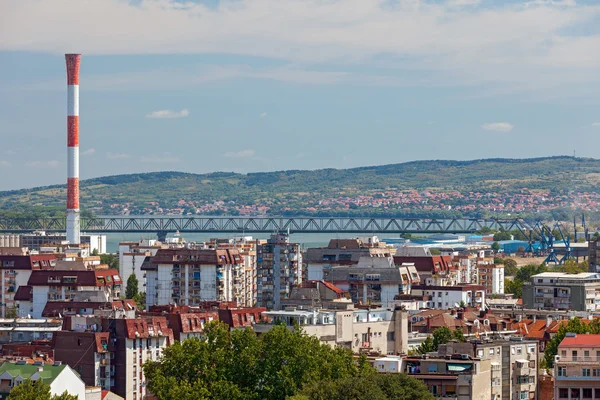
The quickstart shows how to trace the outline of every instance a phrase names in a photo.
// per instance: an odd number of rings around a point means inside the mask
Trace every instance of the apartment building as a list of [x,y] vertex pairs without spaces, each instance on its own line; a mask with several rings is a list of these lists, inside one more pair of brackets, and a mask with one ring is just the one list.
[[58,319],[48,318],[32,319],[34,318],[2,318],[0,321],[0,344],[4,344],[14,342],[28,342],[42,340],[51,340],[54,334],[62,329],[62,321]]
[[10,362],[4,362],[0,367],[0,398],[4,399],[8,398],[9,392],[15,387],[28,380],[36,381],[41,379],[43,383],[50,387],[50,394],[58,396],[65,391],[81,400],[85,400],[85,384],[77,374],[67,365],[59,363],[49,364],[39,361],[30,364],[25,361],[17,361],[16,363]]
[[[46,245],[57,244],[66,242],[66,236],[64,235],[51,233],[50,235],[43,231],[39,231],[32,234],[27,234],[19,235],[19,246],[28,248],[31,250],[39,251],[42,246]],[[80,234],[80,243],[86,245],[92,253],[95,249],[100,254],[107,253],[106,240],[106,235],[86,234]]]
[[2,297],[2,301],[0,301],[2,319],[10,314],[15,317],[17,311],[18,303],[15,296],[20,287],[27,285],[32,272],[36,270],[47,270],[54,269],[57,263],[56,256],[52,254],[45,254],[43,255],[0,255],[0,289]]
[[420,278],[414,264],[395,265],[393,257],[361,257],[356,266],[338,266],[331,269],[329,276],[331,282],[344,291],[348,292],[351,298],[355,303],[370,304],[381,304],[387,307],[393,305],[396,295],[411,294],[413,285],[420,285]]
[[290,327],[296,324],[302,328],[305,333],[316,336],[321,342],[334,346],[340,345],[351,350],[355,353],[366,352],[374,352],[380,354],[399,354],[408,352],[408,312],[400,309],[391,310],[382,308],[366,309],[355,309],[350,308],[343,310],[333,310],[327,309],[271,311],[262,312],[266,319],[254,325],[254,329],[257,334],[267,332],[273,328],[274,324],[283,324]]
[[229,239],[212,239],[209,243],[219,249],[236,249],[242,260],[242,264],[236,264],[234,271],[234,300],[240,307],[252,307],[256,304],[257,290],[257,256],[256,252],[258,241],[249,236],[247,237],[237,237]]
[[435,397],[448,398],[455,398],[461,400],[490,400],[491,396],[491,361],[470,356],[466,354],[458,354],[447,357],[433,356],[429,355],[422,357],[404,357],[402,371],[411,377],[421,380]]
[[595,273],[600,272],[600,240],[591,240],[591,238],[588,242],[588,254],[589,272],[593,272]]
[[144,272],[141,268],[144,261],[147,256],[153,257],[159,249],[168,247],[157,240],[149,239],[143,239],[137,242],[120,242],[118,247],[119,265],[120,273],[124,280],[124,286],[123,290],[126,291],[127,287],[127,280],[132,274],[135,275],[139,282],[138,289],[143,291],[143,284],[146,283],[146,278]]
[[504,294],[504,264],[482,263],[477,264],[477,284],[484,287],[487,295],[500,294]]
[[486,290],[484,286],[476,285],[469,285],[445,286],[436,286],[418,285],[412,286],[412,294],[415,296],[424,296],[425,307],[430,308],[444,310],[454,308],[463,304],[469,307],[474,307],[481,309],[485,307]]
[[164,305],[173,304],[194,306],[206,301],[234,301],[234,271],[242,264],[242,260],[237,249],[205,249],[185,248],[175,249],[159,249],[154,257],[147,257],[142,267],[146,274],[146,306],[148,310],[151,305]]
[[422,284],[430,286],[450,286],[458,284],[458,273],[457,268],[454,264],[450,256],[434,256],[430,255],[428,250],[422,249],[423,254],[419,255],[413,255],[416,249],[413,247],[411,252],[409,253],[406,247],[398,249],[399,254],[411,254],[412,255],[398,255],[394,256],[394,261],[396,265],[407,264],[414,264],[420,276]]
[[205,324],[209,322],[219,320],[218,312],[214,311],[208,311],[210,312],[187,313],[172,313],[165,316],[169,325],[173,332],[174,340],[181,341],[191,338],[201,338],[203,334]]
[[600,399],[600,335],[596,334],[580,334],[568,333],[558,347],[558,353],[555,358],[554,373],[555,382],[554,391],[554,399]]
[[165,317],[140,317],[140,318],[89,316],[72,318],[67,321],[67,327],[71,331],[62,331],[54,338],[55,359],[69,365],[81,375],[87,385],[100,386],[105,390],[110,390],[127,400],[140,400],[146,397],[146,379],[141,366],[147,361],[159,359],[163,350],[175,340]]
[[289,242],[289,235],[282,233],[272,234],[266,243],[257,245],[257,305],[268,309],[279,310],[281,306],[281,300],[289,297],[292,287],[302,284],[302,257],[299,244]]
[[533,309],[556,310],[568,310],[594,312],[600,310],[600,273],[587,273],[571,274],[551,272],[545,272],[531,277],[531,281],[524,284],[523,289],[523,304],[524,308]]
[[18,316],[23,317],[30,316],[34,318],[40,318],[48,302],[74,300],[76,296],[81,295],[98,297],[105,301],[111,301],[120,297],[122,281],[117,270],[113,269],[100,269],[96,270],[76,270],[72,271],[34,270],[22,292],[30,291],[30,296],[26,301],[24,296],[17,306]]
[[303,269],[308,280],[330,280],[329,275],[333,267],[342,266],[357,265],[361,257],[389,257],[395,255],[396,249],[379,240],[377,236],[371,236],[352,239],[331,239],[327,247],[313,248],[308,248],[304,254],[303,263]]

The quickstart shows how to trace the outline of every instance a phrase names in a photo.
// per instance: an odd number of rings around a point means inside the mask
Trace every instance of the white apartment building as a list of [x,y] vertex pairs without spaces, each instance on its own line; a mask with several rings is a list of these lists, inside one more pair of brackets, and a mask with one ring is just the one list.
[[207,301],[219,301],[230,302],[234,301],[234,271],[243,263],[238,251],[234,249],[195,249],[183,248],[181,249],[160,249],[154,257],[147,257],[142,269],[146,272],[146,306],[175,304],[180,305],[197,305]]
[[167,247],[162,245],[162,243],[156,240],[148,239],[143,239],[138,242],[121,242],[118,249],[120,273],[124,281],[124,286],[123,290],[125,293],[127,286],[127,280],[132,274],[135,275],[138,281],[138,290],[142,292],[145,290],[144,285],[146,282],[146,278],[144,272],[141,268],[144,261],[147,256],[154,256],[159,249]]
[[120,298],[122,281],[116,269],[104,269],[102,270],[51,271],[45,270],[37,270],[32,272],[27,284],[23,288],[30,291],[30,298],[18,301],[18,317],[24,317],[41,318],[44,309],[48,301],[56,301],[73,300],[79,294],[87,294],[102,298],[102,300],[108,302]]
[[415,296],[421,296],[425,297],[424,306],[428,308],[439,309],[443,310],[450,309],[462,304],[471,307],[477,307],[481,309],[485,308],[485,296],[486,292],[484,286],[474,285],[446,286],[427,286],[421,285],[412,287],[412,294]]

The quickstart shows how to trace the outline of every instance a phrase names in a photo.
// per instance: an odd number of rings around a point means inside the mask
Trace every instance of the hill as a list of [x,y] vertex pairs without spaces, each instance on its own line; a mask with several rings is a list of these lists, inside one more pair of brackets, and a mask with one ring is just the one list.
[[[510,212],[510,208],[504,208],[499,205],[520,197],[545,198],[546,205],[538,204],[544,211],[565,208],[577,208],[564,202],[566,193],[589,193],[593,197],[600,192],[600,160],[562,156],[530,159],[487,159],[468,161],[431,160],[347,169],[297,170],[243,174],[224,172],[201,174],[173,172],[143,173],[102,177],[81,181],[81,206],[98,214],[187,212],[207,214],[243,213],[264,214],[315,214],[338,215],[346,213],[405,214],[412,209],[421,209],[419,215],[439,213],[480,217],[487,212]],[[0,209],[9,209],[35,207],[64,206],[65,184],[21,190],[0,192]],[[533,209],[520,209],[515,205],[513,212],[541,212]]]

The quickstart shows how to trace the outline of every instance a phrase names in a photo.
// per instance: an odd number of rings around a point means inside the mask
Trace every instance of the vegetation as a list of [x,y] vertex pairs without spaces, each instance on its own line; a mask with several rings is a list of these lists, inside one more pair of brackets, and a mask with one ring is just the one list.
[[507,276],[515,276],[518,270],[517,263],[515,260],[511,259],[505,259],[504,261],[503,259],[504,269],[504,274]]
[[451,340],[456,340],[462,342],[466,341],[464,335],[462,331],[458,329],[452,331],[447,327],[441,327],[434,330],[432,334],[425,339],[421,344],[417,350],[417,352],[421,354],[425,354],[429,352],[433,352],[438,351],[439,345],[447,343]]
[[107,264],[109,268],[117,269],[118,271],[119,267],[119,259],[116,255],[112,254],[101,254],[100,256],[100,260],[102,264]]
[[[349,382],[364,382],[365,388],[354,387],[344,389],[355,395],[344,398],[365,399],[405,399],[398,393],[404,390],[416,398],[428,399],[426,387],[420,382],[399,374],[392,378],[376,378],[373,369],[364,357],[356,362],[350,350],[321,344],[318,338],[304,334],[300,329],[290,330],[284,326],[277,326],[259,338],[250,329],[229,331],[228,326],[220,322],[211,322],[205,326],[205,340],[193,338],[166,348],[160,361],[150,361],[143,365],[144,372],[149,380],[148,389],[160,399],[200,400],[207,399],[255,400],[262,399],[283,400],[293,396],[297,399],[308,398],[312,399],[334,398],[331,394],[335,389],[343,387]],[[379,387],[380,383],[391,388]]]
[[520,268],[516,273],[513,279],[505,279],[505,293],[512,293],[515,298],[522,298],[523,283],[530,281],[531,276],[548,271],[546,264],[542,264],[538,266],[534,265],[526,265]]
[[126,291],[126,299],[134,299],[138,294],[138,280],[135,274],[132,273],[127,280]]
[[[203,202],[219,201],[243,205],[256,204],[267,205],[271,215],[296,215],[303,206],[312,201],[318,204],[319,199],[384,191],[421,190],[498,193],[508,196],[519,193],[533,193],[538,190],[550,191],[553,196],[567,195],[570,190],[598,193],[598,177],[600,173],[600,160],[569,157],[549,157],[532,159],[495,159],[464,161],[422,161],[347,169],[298,170],[243,174],[228,172],[197,174],[174,172],[160,172],[102,177],[81,181],[81,206],[97,214],[114,212],[110,205],[128,203],[135,214],[152,202],[159,202],[162,208],[176,208],[180,200]],[[44,187],[0,192],[0,217],[20,217],[25,211],[31,215],[64,216],[65,184]],[[447,201],[451,209],[416,210],[401,208],[379,208],[369,207],[368,211],[353,204],[350,209],[327,209],[312,211],[305,209],[302,213],[317,216],[358,216],[367,214],[374,217],[394,216],[443,218],[461,216],[455,207],[474,201],[460,196],[452,196]],[[564,207],[551,210],[544,214],[531,214],[530,217],[569,221],[571,215],[580,212]],[[468,214],[474,218],[501,216],[482,210]],[[519,217],[529,217],[523,213]]]
[[586,334],[584,333],[600,334],[600,320],[595,319],[589,323],[585,323],[578,317],[571,319],[567,323],[560,326],[557,332],[547,344],[545,349],[543,363],[545,368],[552,368],[554,365],[554,359],[558,352],[558,347],[559,345],[565,337],[567,333]]
[[77,396],[71,395],[66,391],[59,395],[51,395],[49,385],[43,383],[41,379],[35,380],[37,381],[26,380],[22,383],[11,390],[8,397],[8,400],[78,400]]

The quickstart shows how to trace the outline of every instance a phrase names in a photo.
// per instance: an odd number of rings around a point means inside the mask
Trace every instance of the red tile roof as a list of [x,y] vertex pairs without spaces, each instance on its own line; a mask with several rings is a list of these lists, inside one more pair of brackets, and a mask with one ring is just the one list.
[[345,292],[341,289],[333,284],[333,283],[325,281],[322,281],[323,285],[324,285],[329,289],[336,293],[338,296],[338,297],[342,296]]
[[194,265],[206,265],[229,264],[242,264],[243,261],[237,249],[219,249],[215,250],[209,249],[205,250],[185,249],[160,249],[152,259],[152,264],[178,264],[183,265],[187,264]]
[[47,261],[56,260],[56,256],[52,254],[43,254],[41,255],[0,255],[0,268],[4,269],[15,270],[24,270],[41,269],[49,269],[51,265],[42,266],[40,262],[40,267],[34,267],[33,262],[40,261]]
[[[33,271],[28,281],[28,285],[33,286],[104,286],[121,285],[122,283],[118,270],[114,269],[103,269],[105,270],[69,271]],[[65,278],[75,277],[74,281],[65,280]]]
[[578,334],[574,337],[565,337],[561,343],[560,342],[559,348],[589,347],[600,347],[600,334]]

